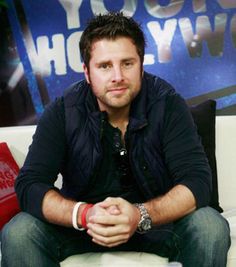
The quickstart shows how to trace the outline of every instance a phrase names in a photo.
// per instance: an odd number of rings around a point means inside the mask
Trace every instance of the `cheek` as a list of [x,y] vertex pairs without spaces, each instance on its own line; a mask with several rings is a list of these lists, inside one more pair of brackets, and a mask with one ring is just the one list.
[[102,83],[94,79],[90,79],[91,82],[90,83],[92,90],[93,94],[97,97],[98,97],[102,96],[104,92],[102,91],[104,91],[103,88],[104,87]]
[[103,89],[101,88],[105,88],[109,82],[107,78],[104,74],[100,73],[93,73],[92,75],[92,72],[90,76],[89,77],[89,81],[90,79],[91,86],[93,86],[96,91],[99,91]]
[[103,83],[104,77],[104,75],[99,72],[93,71],[91,71],[89,75],[89,77],[90,83],[94,84],[96,86],[98,84],[99,84]]

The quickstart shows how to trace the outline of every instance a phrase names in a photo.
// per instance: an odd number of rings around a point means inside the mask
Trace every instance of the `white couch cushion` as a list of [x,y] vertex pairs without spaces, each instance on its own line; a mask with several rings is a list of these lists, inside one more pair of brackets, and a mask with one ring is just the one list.
[[235,267],[236,265],[236,209],[232,209],[232,210],[227,211],[221,214],[228,220],[228,221],[230,225],[231,235],[231,245],[230,249],[228,253],[228,260],[227,267]]
[[140,252],[114,252],[110,253],[109,252],[105,253],[87,253],[80,255],[75,255],[68,258],[61,263],[61,267],[75,267],[79,266],[84,267],[93,267],[97,266],[102,267],[124,267],[122,266],[137,267],[166,266],[167,259],[152,254]]

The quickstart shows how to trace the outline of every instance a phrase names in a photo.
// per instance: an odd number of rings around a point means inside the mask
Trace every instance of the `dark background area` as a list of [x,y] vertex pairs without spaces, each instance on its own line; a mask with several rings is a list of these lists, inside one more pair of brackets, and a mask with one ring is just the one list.
[[0,126],[25,125],[32,124],[36,124],[36,116],[33,104],[26,79],[24,75],[21,77],[14,88],[9,87],[8,84],[10,79],[20,62],[15,43],[12,34],[7,14],[7,7],[0,2],[0,69]]

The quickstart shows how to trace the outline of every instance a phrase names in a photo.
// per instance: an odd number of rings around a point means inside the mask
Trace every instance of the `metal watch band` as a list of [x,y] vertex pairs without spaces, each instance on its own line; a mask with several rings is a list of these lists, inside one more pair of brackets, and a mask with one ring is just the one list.
[[135,203],[134,205],[139,209],[141,217],[139,223],[138,222],[137,232],[142,233],[144,233],[150,230],[152,225],[152,222],[149,214],[143,203]]

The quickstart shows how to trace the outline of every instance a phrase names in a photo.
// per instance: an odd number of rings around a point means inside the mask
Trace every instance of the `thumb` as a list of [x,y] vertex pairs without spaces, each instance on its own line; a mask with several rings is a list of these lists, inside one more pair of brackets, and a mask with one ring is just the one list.
[[119,198],[109,197],[107,197],[104,201],[100,202],[99,205],[100,207],[107,208],[111,206],[116,206],[118,207],[120,203]]
[[108,212],[112,215],[119,215],[121,213],[119,209],[116,205],[111,205],[113,206],[109,206],[107,209]]

